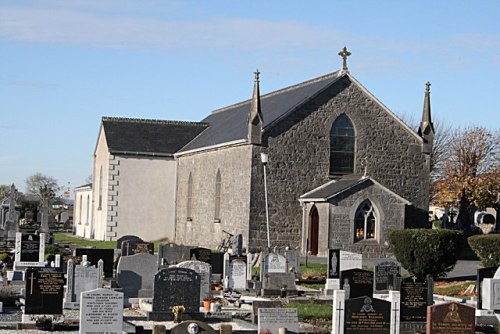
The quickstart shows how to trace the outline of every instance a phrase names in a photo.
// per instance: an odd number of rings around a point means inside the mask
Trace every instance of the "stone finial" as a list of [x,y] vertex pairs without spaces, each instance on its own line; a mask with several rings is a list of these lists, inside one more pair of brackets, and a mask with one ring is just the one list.
[[349,72],[347,65],[347,57],[349,57],[352,53],[348,51],[346,47],[344,46],[342,50],[337,54],[342,57],[342,69],[340,69],[344,72]]

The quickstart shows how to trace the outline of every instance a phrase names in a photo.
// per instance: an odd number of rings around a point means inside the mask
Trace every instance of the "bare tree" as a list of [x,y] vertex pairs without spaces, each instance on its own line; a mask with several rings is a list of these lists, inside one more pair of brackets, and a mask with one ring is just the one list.
[[461,190],[464,188],[469,201],[480,208],[493,205],[500,191],[500,134],[499,130],[491,131],[483,127],[473,126],[454,130],[445,148],[443,162],[440,175],[433,181],[433,189],[437,191],[434,202],[440,205],[444,205],[459,198]]
[[28,194],[35,195],[42,201],[48,198],[54,198],[59,190],[62,188],[57,184],[57,180],[52,177],[44,175],[41,173],[36,173],[31,176],[27,178],[25,182],[26,184],[26,191]]

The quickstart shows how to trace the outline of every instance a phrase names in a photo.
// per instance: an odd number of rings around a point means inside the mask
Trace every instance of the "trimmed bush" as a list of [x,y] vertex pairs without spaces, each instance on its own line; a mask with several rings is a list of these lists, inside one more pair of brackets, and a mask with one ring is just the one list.
[[467,240],[471,248],[481,261],[482,265],[485,267],[496,266],[500,266],[500,234],[486,234],[484,235],[475,235],[468,238]]
[[389,233],[389,240],[391,249],[395,256],[402,266],[412,274],[418,277],[424,277],[429,274],[436,278],[443,277],[452,270],[465,243],[465,239],[460,231],[455,231],[444,229],[405,229],[403,230],[394,230]]

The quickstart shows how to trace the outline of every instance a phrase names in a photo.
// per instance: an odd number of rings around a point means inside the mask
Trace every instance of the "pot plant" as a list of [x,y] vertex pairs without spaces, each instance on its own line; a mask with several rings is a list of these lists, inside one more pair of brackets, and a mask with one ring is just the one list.
[[51,318],[44,315],[37,317],[35,321],[35,327],[39,330],[51,330],[52,328],[52,318]]
[[286,297],[287,295],[287,285],[285,284],[281,286],[280,293],[280,297]]

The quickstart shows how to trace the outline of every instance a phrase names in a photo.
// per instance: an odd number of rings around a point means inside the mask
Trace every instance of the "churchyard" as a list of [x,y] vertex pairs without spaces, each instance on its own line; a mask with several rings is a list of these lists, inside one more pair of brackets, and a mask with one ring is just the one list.
[[[377,333],[493,333],[498,324],[500,273],[496,267],[478,268],[476,281],[446,282],[412,276],[394,259],[366,260],[363,255],[331,248],[328,258],[308,258],[300,257],[297,250],[275,248],[270,251],[256,254],[247,253],[240,247],[224,253],[204,248],[166,243],[157,246],[130,235],[118,239],[113,249],[72,247],[71,255],[56,255],[50,263],[45,262],[45,248],[50,249],[45,234],[23,231],[15,233],[13,263],[7,265],[3,278],[0,330],[48,330],[85,333],[197,333],[204,331],[211,333],[323,333],[344,334]],[[6,299],[7,291],[16,294]]]

